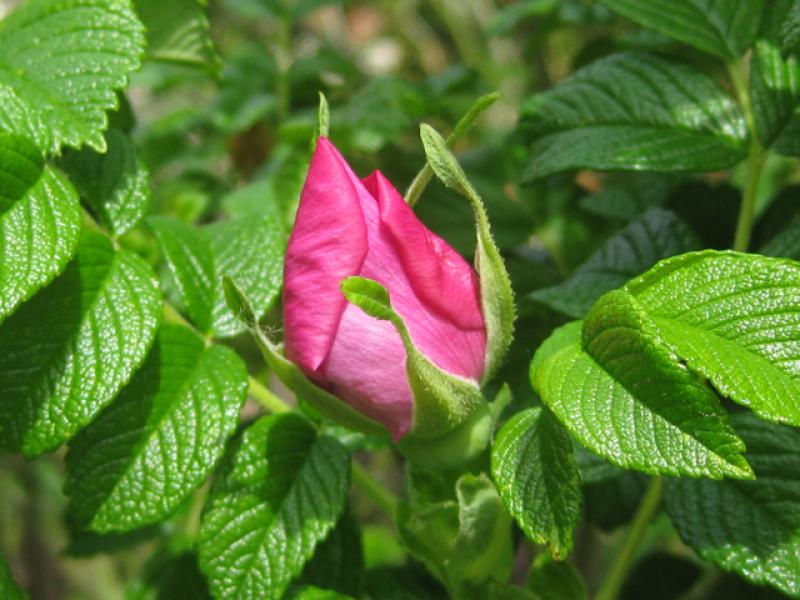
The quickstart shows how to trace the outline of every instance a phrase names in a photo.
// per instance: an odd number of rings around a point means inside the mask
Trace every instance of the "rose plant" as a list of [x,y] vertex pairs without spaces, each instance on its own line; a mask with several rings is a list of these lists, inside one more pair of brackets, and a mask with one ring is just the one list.
[[0,0],[0,598],[291,600],[354,599],[550,600],[800,598],[800,166],[800,0],[583,0],[273,1]]

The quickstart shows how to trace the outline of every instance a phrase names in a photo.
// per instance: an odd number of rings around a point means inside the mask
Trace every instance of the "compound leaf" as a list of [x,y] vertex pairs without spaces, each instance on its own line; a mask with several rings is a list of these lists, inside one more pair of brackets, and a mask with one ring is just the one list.
[[185,327],[170,325],[161,329],[145,363],[115,401],[103,411],[99,417],[73,439],[66,460],[69,475],[64,490],[70,497],[70,514],[81,524],[99,532],[129,530],[162,520],[175,510],[190,493],[204,481],[223,453],[225,442],[238,424],[239,410],[246,396],[247,376],[244,364],[235,352],[224,346],[204,347],[202,339]]
[[53,279],[66,265],[77,249],[81,227],[81,216],[77,193],[62,174],[43,163],[41,155],[28,140],[13,135],[0,133],[0,322],[20,304]]
[[318,434],[310,422],[295,413],[284,413],[263,418],[251,425],[233,445],[213,486],[202,522],[198,541],[200,567],[208,578],[212,592],[217,597],[249,599],[279,599],[314,551],[316,545],[324,539],[334,527],[346,505],[350,471],[349,454],[333,438]]
[[142,362],[155,335],[162,308],[161,297],[152,271],[142,259],[127,250],[115,251],[109,239],[94,233],[84,231],[76,258],[55,281],[19,309],[0,326],[0,390],[0,448],[34,456],[57,447],[89,422],[116,394]]
[[101,152],[107,148],[102,133],[107,125],[106,111],[118,107],[115,91],[126,86],[129,73],[139,67],[145,43],[143,29],[128,0],[30,0],[20,6],[0,23],[0,129],[29,137],[47,154],[58,153],[63,144],[77,148],[85,144]]
[[743,117],[732,98],[714,81],[706,75],[688,66],[645,54],[621,53],[602,59],[582,69],[553,89],[533,97],[522,108],[521,127],[534,142],[531,151],[533,158],[524,176],[530,180],[571,169],[673,171],[710,171],[730,167],[746,157],[746,129]]

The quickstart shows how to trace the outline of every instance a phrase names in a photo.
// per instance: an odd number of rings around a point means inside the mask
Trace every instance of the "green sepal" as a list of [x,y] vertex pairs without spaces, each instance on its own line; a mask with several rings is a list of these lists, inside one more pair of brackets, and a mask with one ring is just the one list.
[[449,434],[471,417],[475,411],[486,404],[477,385],[467,380],[448,373],[439,368],[415,347],[405,324],[392,307],[388,291],[380,283],[361,277],[348,277],[341,282],[341,289],[348,301],[362,309],[368,316],[389,322],[394,326],[401,338],[407,354],[406,368],[409,382],[414,396],[414,412],[411,433],[412,439],[430,439]]
[[351,429],[370,434],[385,433],[385,427],[356,411],[340,399],[319,387],[309,380],[296,365],[285,358],[279,345],[270,341],[259,326],[255,311],[246,295],[230,277],[225,276],[222,281],[228,307],[232,310],[239,320],[243,322],[251,332],[269,367],[282,382],[300,399],[304,400],[324,417]]
[[500,252],[491,234],[489,220],[482,200],[440,134],[427,124],[421,124],[420,133],[428,162],[434,172],[444,185],[457,191],[466,197],[472,205],[475,220],[477,241],[475,260],[480,282],[481,302],[487,331],[486,366],[482,384],[492,378],[501,364],[512,342],[514,322],[516,317],[512,286]]
[[476,475],[469,473],[461,476],[453,483],[449,475],[442,478],[423,469],[409,473],[410,500],[399,505],[398,528],[402,541],[414,556],[424,562],[432,574],[444,584],[452,598],[467,598],[488,597],[482,588],[493,581],[506,581],[512,567],[513,557],[511,529],[512,523],[491,480],[484,474]]

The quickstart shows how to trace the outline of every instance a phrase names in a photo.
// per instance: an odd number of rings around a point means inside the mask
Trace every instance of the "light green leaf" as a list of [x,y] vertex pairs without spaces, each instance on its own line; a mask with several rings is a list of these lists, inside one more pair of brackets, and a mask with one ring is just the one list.
[[0,390],[0,448],[33,456],[56,448],[89,422],[113,398],[143,360],[154,337],[162,309],[162,302],[153,273],[143,260],[127,250],[115,251],[108,239],[97,234],[84,232],[76,258],[55,281],[19,309],[0,326]]
[[62,174],[43,163],[41,155],[29,141],[12,135],[0,133],[0,322],[20,304],[53,279],[66,265],[77,249],[81,227],[81,216],[77,193]]
[[100,532],[129,530],[162,520],[172,513],[209,474],[223,453],[226,439],[234,432],[239,420],[239,410],[246,396],[247,376],[244,364],[235,352],[224,346],[204,347],[202,339],[185,327],[169,325],[161,329],[145,363],[115,401],[71,441],[66,460],[68,475],[64,490],[70,497],[69,510],[74,519],[83,526]]
[[497,435],[492,451],[491,470],[503,503],[526,535],[534,542],[548,546],[550,554],[557,560],[563,560],[569,553],[573,545],[572,534],[581,517],[581,501],[580,478],[572,453],[572,442],[567,434],[546,408],[536,407],[520,412],[507,422]]
[[521,112],[521,128],[534,143],[531,149],[532,160],[524,176],[530,181],[571,169],[673,171],[711,171],[730,167],[745,158],[747,134],[744,119],[733,99],[710,77],[688,66],[652,56],[634,53],[621,53],[604,58],[582,69],[553,89],[535,96],[524,105]]
[[135,0],[136,11],[147,30],[147,59],[200,67],[215,74],[221,64],[210,36],[210,27],[206,12],[206,0]]
[[777,46],[770,41],[760,40],[756,45],[753,52],[751,62],[750,93],[754,120],[759,139],[763,147],[768,148],[774,144],[776,151],[785,153],[795,142],[790,138],[786,138],[792,120],[796,119],[795,110],[800,102],[800,66],[796,57],[792,56],[784,57]]
[[20,6],[0,23],[0,129],[29,137],[47,154],[58,153],[63,144],[77,148],[86,144],[102,153],[106,146],[102,133],[107,125],[106,111],[116,108],[118,103],[115,91],[125,87],[129,73],[139,67],[144,47],[144,31],[128,0],[30,0]]
[[744,446],[726,422],[726,415],[714,393],[705,386],[666,349],[655,325],[625,291],[614,291],[602,296],[581,326],[574,322],[556,331],[538,350],[531,365],[531,382],[544,402],[583,446],[619,466],[652,474],[682,475],[718,479],[724,477],[747,478],[753,475],[743,456]]
[[458,425],[466,421],[485,401],[478,387],[472,382],[443,371],[415,347],[402,319],[392,308],[388,291],[380,284],[372,280],[360,277],[349,277],[342,281],[341,289],[348,301],[362,309],[365,313],[374,318],[391,322],[402,339],[406,352],[406,370],[414,397],[414,416],[412,433],[419,438],[434,438],[450,432]]
[[205,333],[210,332],[212,311],[215,301],[215,281],[216,277],[214,260],[209,243],[201,229],[176,218],[164,216],[151,216],[146,219],[146,223],[155,236],[188,316],[197,329]]
[[682,255],[662,262],[646,273],[628,283],[626,289],[652,320],[663,343],[693,370],[707,378],[721,394],[749,408],[764,419],[800,426],[800,277],[800,264],[792,261],[730,252],[705,251]]
[[308,421],[293,412],[262,418],[246,430],[232,446],[212,489],[202,521],[198,542],[201,569],[208,578],[211,590],[216,597],[264,600],[281,598],[293,577],[298,574],[317,546],[332,530],[346,505],[350,473],[350,455],[332,438],[319,435]]
[[140,159],[131,139],[120,130],[111,129],[106,132],[106,152],[102,154],[88,148],[67,153],[60,163],[76,186],[82,198],[103,225],[116,235],[122,234],[134,227],[147,211],[150,197],[150,184],[148,170]]
[[7,600],[24,600],[28,597],[16,583],[13,579],[8,566],[2,556],[0,556],[0,598]]
[[745,412],[734,416],[734,424],[748,446],[747,456],[757,476],[754,481],[667,480],[665,491],[666,508],[680,536],[705,560],[711,561],[724,570],[736,572],[754,583],[771,585],[794,598],[800,597],[800,482],[796,476],[800,467],[800,430],[766,423]]
[[340,399],[319,387],[309,380],[296,365],[285,358],[280,347],[269,340],[258,324],[258,318],[245,292],[229,277],[223,277],[223,283],[227,304],[232,313],[253,335],[266,363],[275,375],[301,400],[307,402],[324,416],[340,424],[360,432],[375,434],[385,433],[385,428],[381,425],[358,412]]
[[624,229],[612,237],[565,281],[555,286],[535,291],[530,297],[574,318],[583,318],[598,298],[608,291],[621,287],[631,278],[642,273],[664,258],[699,248],[701,244],[692,229],[672,212],[661,209],[651,209],[632,222]]
[[487,331],[486,366],[483,381],[488,381],[496,372],[502,363],[512,341],[516,312],[510,279],[500,252],[492,236],[488,217],[483,203],[479,195],[467,178],[444,138],[430,126],[422,123],[420,133],[428,163],[435,174],[446,186],[456,190],[469,200],[473,210],[476,228],[477,246],[475,255],[476,269],[479,276],[482,307]]
[[203,233],[206,237],[214,259],[215,268],[214,289],[214,305],[212,311],[212,324],[214,333],[220,337],[229,337],[242,332],[244,328],[227,307],[222,281],[223,276],[227,275],[236,280],[238,285],[246,292],[260,319],[279,297],[283,276],[283,259],[287,236],[281,224],[273,217],[265,215],[260,217],[246,217],[222,221],[203,228]]
[[355,600],[352,596],[343,595],[336,591],[321,588],[314,586],[300,586],[298,587],[292,586],[283,598],[285,600]]
[[757,35],[764,6],[763,0],[646,0],[600,0],[601,3],[624,16],[644,26],[727,60],[736,59],[748,49]]

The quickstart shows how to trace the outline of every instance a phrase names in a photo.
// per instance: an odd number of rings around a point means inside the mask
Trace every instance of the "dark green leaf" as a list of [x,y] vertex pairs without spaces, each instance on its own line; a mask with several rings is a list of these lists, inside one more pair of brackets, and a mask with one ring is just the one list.
[[586,520],[601,530],[609,533],[631,521],[644,495],[648,479],[642,474],[632,471],[623,471],[616,467],[618,472],[615,477],[588,483],[583,486],[583,492]]
[[581,516],[581,496],[579,475],[572,453],[571,439],[546,408],[532,408],[519,413],[506,423],[497,435],[492,451],[492,474],[504,505],[531,540],[548,546],[550,553],[558,560],[565,558],[571,550],[573,532]]
[[776,45],[766,40],[760,40],[753,51],[751,66],[750,92],[754,121],[761,145],[767,148],[774,144],[777,151],[786,150],[794,141],[786,138],[786,132],[791,130],[791,120],[796,119],[795,110],[800,102],[800,66],[796,57],[792,56],[784,57]]
[[763,0],[645,0],[599,0],[605,5],[624,16],[644,26],[692,45],[699,49],[727,60],[735,59],[742,55],[750,46],[759,30],[759,26],[764,4]]
[[662,345],[655,325],[624,291],[614,291],[602,297],[583,322],[574,322],[556,331],[538,350],[531,365],[531,381],[542,399],[582,445],[615,464],[653,474],[658,473],[719,478],[724,476],[744,478],[753,476],[742,454],[744,446],[727,424],[717,396],[692,374]]
[[410,562],[402,566],[390,566],[384,565],[371,569],[367,574],[367,590],[371,599],[375,600],[440,600],[447,597],[446,592],[436,580],[417,562]]
[[651,600],[673,600],[677,598],[683,598],[699,580],[702,574],[701,568],[693,561],[663,552],[657,552],[644,557],[638,561],[628,576],[620,593],[620,600],[640,600],[644,598]]
[[800,1],[794,0],[783,24],[780,35],[781,39],[782,49],[788,52],[795,52],[800,46]]
[[225,442],[238,424],[239,411],[247,391],[247,375],[244,364],[235,352],[224,346],[204,347],[202,339],[184,327],[170,325],[162,328],[145,363],[115,401],[92,423],[72,440],[67,458],[68,477],[64,489],[70,500],[69,510],[78,523],[97,531],[128,530],[161,520],[174,511],[209,474],[224,451]]
[[256,312],[258,318],[262,317],[278,298],[282,284],[284,251],[287,238],[284,229],[278,221],[270,216],[255,217],[251,216],[223,221],[206,227],[203,230],[214,258],[215,274],[213,285],[214,305],[212,311],[212,325],[216,336],[227,337],[242,332],[245,328],[228,309],[223,290],[222,277],[227,275],[236,280],[238,285],[246,292]]
[[215,282],[216,277],[214,259],[208,242],[201,229],[173,217],[159,216],[152,216],[145,221],[156,237],[164,259],[170,271],[185,309],[192,323],[202,332],[208,332],[211,327],[211,317],[214,304]]
[[800,597],[800,483],[797,478],[800,467],[800,430],[766,423],[745,412],[734,417],[735,426],[747,444],[747,456],[756,474],[756,480],[747,482],[727,480],[720,482],[680,479],[667,481],[665,492],[666,507],[680,535],[703,559],[711,561],[724,570],[736,572],[755,583],[771,585],[794,597]]
[[161,299],[153,273],[143,260],[126,250],[115,251],[109,239],[93,233],[84,232],[76,258],[54,282],[18,310],[0,326],[0,390],[0,447],[34,456],[57,447],[89,422],[117,393],[144,359],[156,331],[162,308]]
[[193,552],[186,552],[177,556],[166,550],[162,550],[153,557],[145,567],[142,580],[129,591],[127,596],[128,600],[212,600],[207,584],[197,565],[197,555]]
[[795,260],[800,260],[800,215],[795,215],[782,231],[777,234],[759,249],[759,253],[764,255],[778,257],[789,258]]
[[223,276],[234,278],[250,300],[257,318],[261,318],[277,299],[282,281],[283,255],[286,239],[285,231],[273,215],[248,215],[199,228],[170,217],[150,217],[147,222],[156,235],[164,257],[176,282],[182,301],[191,319],[201,331],[212,332],[219,337],[228,337],[243,331],[244,326],[228,308],[223,287]]
[[364,589],[364,556],[360,525],[351,512],[347,511],[342,516],[336,526],[326,539],[318,545],[311,560],[306,565],[297,583],[315,586],[357,598],[362,598]]
[[617,220],[628,221],[638,216],[646,210],[665,204],[672,186],[673,176],[668,174],[641,172],[610,173],[604,180],[601,190],[583,198],[580,205],[582,209],[601,216]]
[[136,225],[147,211],[150,195],[149,173],[139,157],[131,139],[124,133],[116,129],[109,129],[105,136],[107,150],[102,154],[88,148],[67,153],[61,162],[61,166],[65,169],[76,186],[83,199],[104,226],[117,235],[124,233]]
[[135,0],[136,11],[147,29],[147,59],[197,66],[213,72],[217,70],[219,63],[210,35],[210,27],[205,12],[206,0]]
[[31,143],[24,139],[12,135],[0,133],[0,322],[20,304],[53,279],[66,265],[77,249],[81,227],[81,215],[77,194],[65,177],[57,171],[43,164],[41,155]]
[[86,144],[102,152],[106,146],[102,133],[107,125],[106,111],[118,107],[115,91],[126,86],[129,73],[139,67],[144,47],[144,31],[128,0],[28,0],[0,23],[0,128],[29,137],[46,153],[58,153],[63,144],[77,148]]
[[334,439],[318,435],[310,423],[297,414],[287,413],[262,418],[248,428],[233,445],[213,486],[201,525],[198,543],[201,570],[205,573],[215,596],[258,600],[279,599],[313,553],[315,548],[333,529],[346,504],[350,470],[348,454]]
[[659,260],[700,247],[700,243],[693,231],[673,213],[660,209],[651,209],[610,239],[585,263],[578,268],[571,277],[561,284],[535,291],[531,297],[574,318],[583,318],[598,298],[608,291],[621,287],[630,279],[655,265]]
[[585,585],[579,572],[569,562],[555,562],[543,554],[538,556],[529,575],[528,586],[540,600],[586,600],[588,597]]
[[602,59],[583,69],[553,89],[533,97],[522,107],[521,126],[535,142],[531,149],[532,161],[525,172],[528,179],[536,179],[570,169],[676,171],[710,171],[730,167],[746,157],[746,130],[744,120],[734,101],[708,76],[688,66],[643,54],[625,53]]

